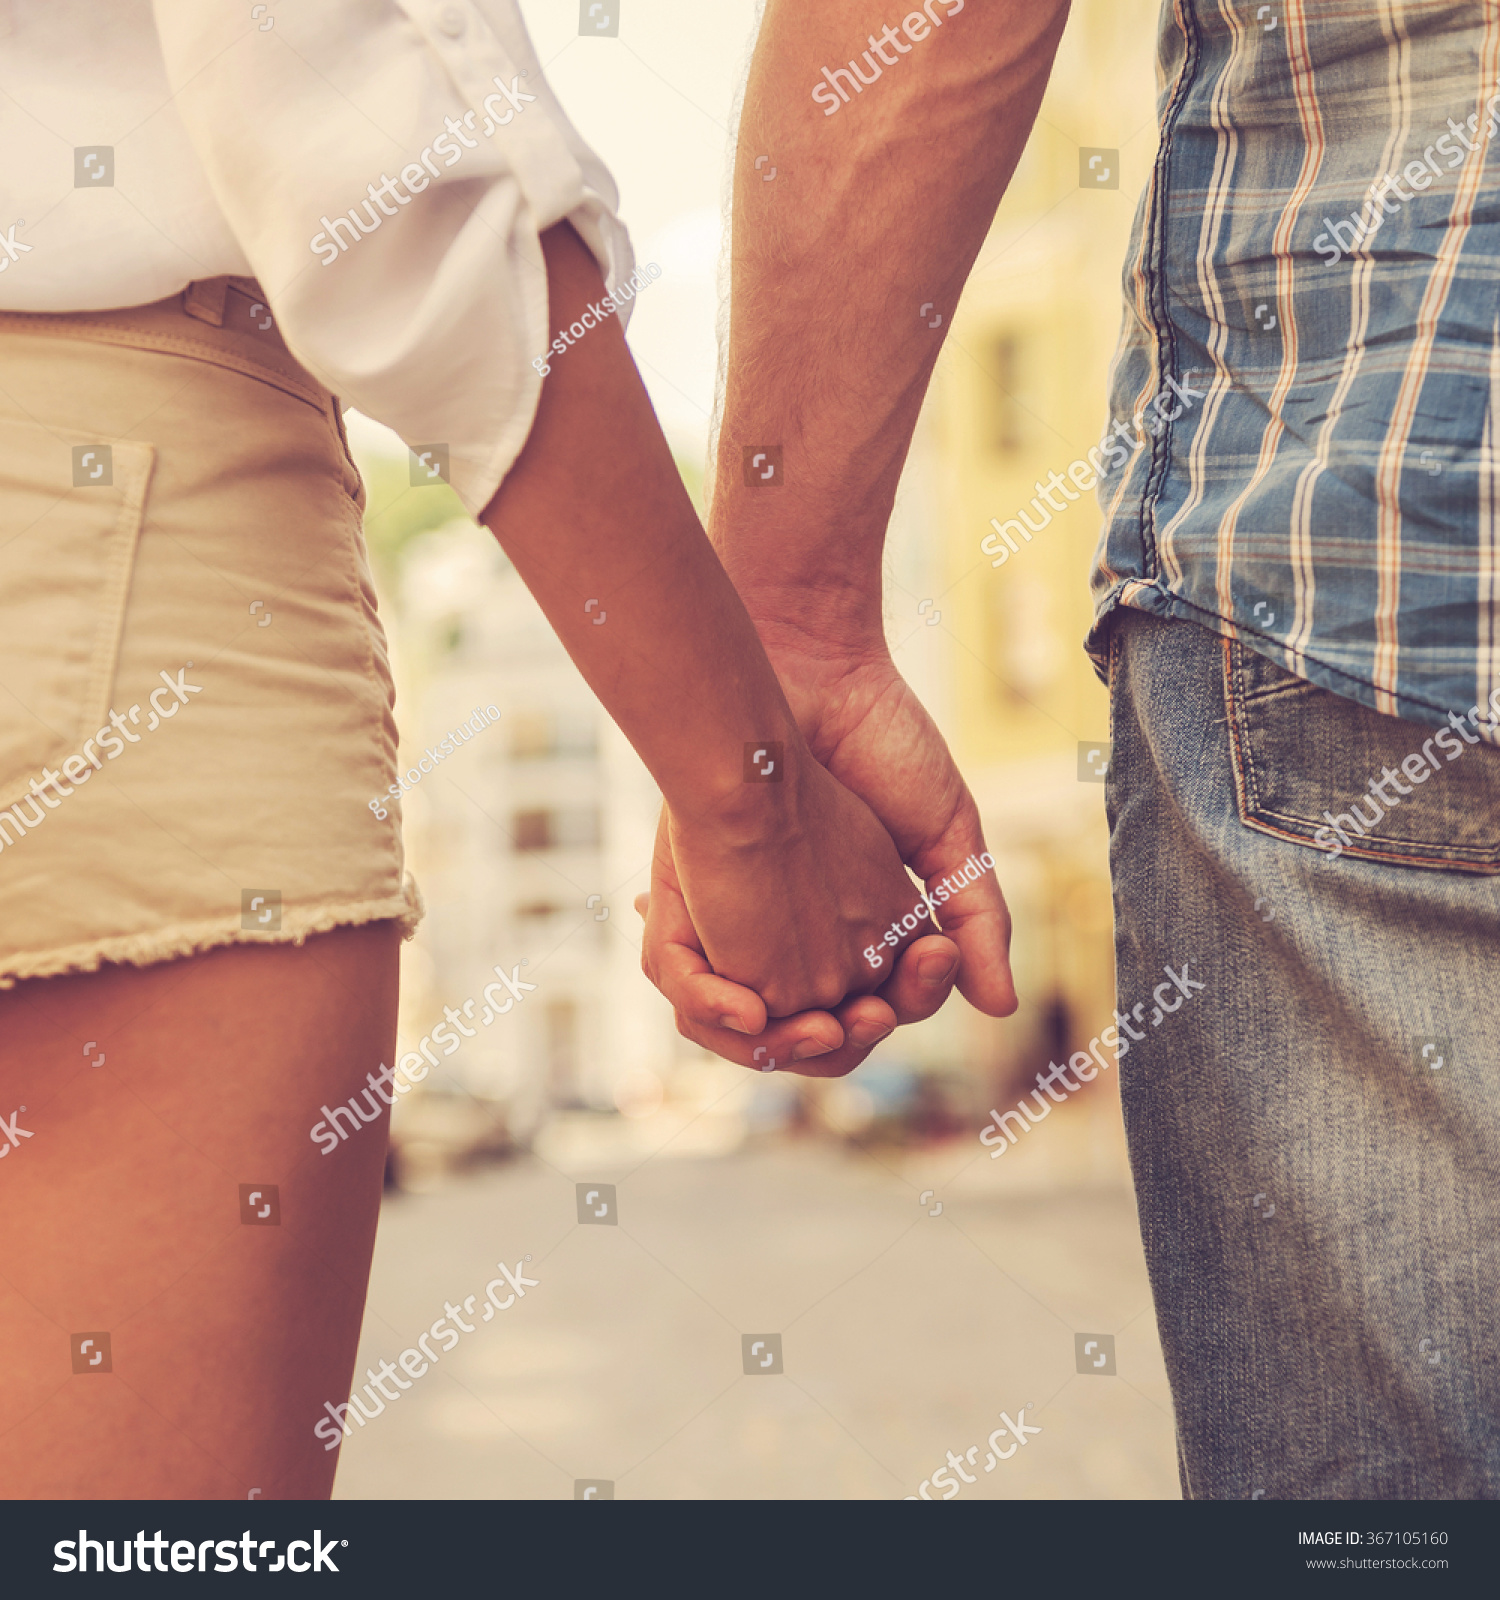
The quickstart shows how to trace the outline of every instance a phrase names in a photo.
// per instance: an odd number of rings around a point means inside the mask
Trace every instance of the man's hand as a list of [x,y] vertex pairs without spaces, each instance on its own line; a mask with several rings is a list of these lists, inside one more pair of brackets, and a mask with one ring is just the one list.
[[[905,864],[922,879],[931,893],[968,859],[986,853],[977,807],[937,727],[884,651],[862,661],[831,664],[815,656],[774,648],[768,651],[798,723],[815,757],[846,787],[863,800],[888,831]],[[987,871],[940,906],[938,921],[961,953],[956,985],[974,1007],[992,1016],[1009,1016],[1018,1006],[1008,956],[1011,925],[1003,895],[993,872]]]

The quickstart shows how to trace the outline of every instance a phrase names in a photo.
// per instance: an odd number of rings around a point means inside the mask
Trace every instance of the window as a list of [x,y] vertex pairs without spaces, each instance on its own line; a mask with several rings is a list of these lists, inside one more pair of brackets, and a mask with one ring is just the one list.
[[516,851],[527,852],[560,849],[592,849],[598,847],[601,833],[599,813],[595,807],[580,807],[551,810],[528,810],[515,813],[512,830]]
[[554,826],[554,815],[551,811],[537,810],[519,812],[514,816],[513,835],[516,850],[524,852],[546,850],[555,846]]
[[551,755],[554,745],[552,718],[545,712],[526,711],[513,714],[509,720],[510,740],[510,754],[514,760],[535,759]]
[[998,453],[1012,454],[1024,447],[1026,436],[1026,414],[1020,399],[1022,380],[1021,342],[1015,333],[1006,331],[990,344],[986,366],[991,394],[988,431],[990,447]]
[[594,756],[597,752],[597,711],[593,708],[560,711],[536,710],[514,713],[510,719],[510,753],[513,760],[528,760],[555,757]]
[[518,920],[545,920],[557,914],[561,908],[555,904],[548,902],[530,902],[517,907],[515,915]]
[[582,1106],[578,1082],[578,1019],[576,1006],[571,999],[551,1001],[544,1009],[546,1042],[546,1077],[548,1097],[553,1105],[565,1108],[578,1108]]

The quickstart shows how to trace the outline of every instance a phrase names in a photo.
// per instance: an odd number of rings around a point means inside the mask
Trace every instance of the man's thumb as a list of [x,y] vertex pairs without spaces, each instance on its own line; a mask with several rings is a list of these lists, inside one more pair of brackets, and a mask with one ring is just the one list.
[[994,859],[986,850],[978,815],[972,804],[965,814],[956,819],[938,846],[911,864],[923,874],[926,890],[936,908],[941,931],[959,946],[961,957],[957,988],[972,1005],[989,1016],[1009,1016],[1019,1006],[1009,960],[1011,921],[996,875]]

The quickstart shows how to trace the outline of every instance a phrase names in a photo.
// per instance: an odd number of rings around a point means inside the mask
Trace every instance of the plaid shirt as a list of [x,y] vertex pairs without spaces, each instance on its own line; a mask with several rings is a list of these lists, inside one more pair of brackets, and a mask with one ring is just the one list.
[[1112,427],[1096,452],[1105,522],[1092,576],[1098,616],[1088,646],[1102,669],[1106,617],[1117,604],[1200,623],[1263,654],[1298,676],[1382,711],[1432,725],[1486,702],[1500,679],[1500,439],[1500,170],[1491,151],[1500,115],[1500,0],[1165,0],[1159,43],[1161,149],[1138,211],[1124,278],[1127,311],[1111,383]]

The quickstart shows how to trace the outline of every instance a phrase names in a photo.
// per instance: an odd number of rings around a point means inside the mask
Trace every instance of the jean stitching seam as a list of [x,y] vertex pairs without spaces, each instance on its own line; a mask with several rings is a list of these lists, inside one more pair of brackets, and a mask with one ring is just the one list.
[[1223,672],[1226,718],[1229,735],[1232,768],[1235,781],[1236,805],[1241,823],[1245,824],[1261,811],[1258,779],[1254,765],[1254,757],[1242,724],[1244,709],[1238,680],[1239,665],[1235,653],[1241,649],[1236,642],[1226,637],[1223,641]]
[[[1490,866],[1500,873],[1500,850],[1483,859],[1453,855],[1407,855],[1394,850],[1375,850],[1356,843],[1342,848],[1342,855],[1379,864],[1400,865],[1441,870],[1450,867],[1470,867],[1479,875],[1496,875],[1482,870]],[[1307,833],[1294,832],[1278,826],[1267,818],[1296,822],[1304,820],[1269,811],[1263,811],[1242,819],[1247,827],[1288,842],[1305,846],[1325,855],[1330,852]],[[1441,846],[1423,846],[1414,841],[1400,840],[1392,843],[1412,843],[1424,851],[1442,850]]]

